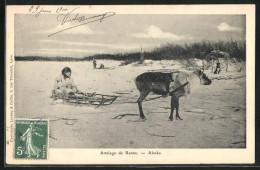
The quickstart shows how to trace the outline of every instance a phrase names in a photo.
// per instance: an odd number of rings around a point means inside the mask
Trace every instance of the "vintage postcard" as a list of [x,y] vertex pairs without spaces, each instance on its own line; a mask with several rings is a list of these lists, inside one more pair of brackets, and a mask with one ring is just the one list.
[[250,164],[255,162],[255,5],[90,5],[75,6],[51,5],[13,5],[6,8],[6,111],[5,130],[6,164],[11,165],[66,165],[155,164]]

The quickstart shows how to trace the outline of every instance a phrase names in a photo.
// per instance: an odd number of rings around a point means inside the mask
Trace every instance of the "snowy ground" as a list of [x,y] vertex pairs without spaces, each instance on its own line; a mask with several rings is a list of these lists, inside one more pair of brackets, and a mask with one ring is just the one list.
[[[209,86],[203,86],[197,91],[187,98],[185,97],[181,98],[179,112],[183,120],[168,121],[170,110],[170,97],[144,102],[143,107],[147,120],[143,121],[139,119],[139,113],[137,104],[128,102],[134,102],[139,98],[139,93],[135,86],[134,80],[136,76],[148,70],[165,69],[173,69],[186,70],[188,65],[183,62],[177,61],[146,61],[142,66],[135,63],[124,66],[120,66],[120,61],[102,61],[98,60],[98,65],[102,63],[109,69],[97,70],[92,69],[92,62],[25,62],[17,61],[15,67],[15,118],[42,118],[50,120],[50,137],[49,142],[51,148],[242,148],[246,146],[245,140],[246,136],[245,121],[246,123],[246,99],[245,92],[246,88],[245,69],[238,73],[232,63],[229,72],[222,71],[220,75],[215,75],[208,70],[206,73],[214,82]],[[119,97],[112,105],[96,108],[92,106],[77,106],[59,103],[53,105],[50,97],[53,87],[55,78],[59,75],[64,66],[69,66],[72,70],[72,76],[81,91],[88,92],[93,92],[118,95]],[[112,118],[122,114],[130,114],[123,117]],[[146,98],[157,97],[151,94]],[[202,61],[197,61],[198,65]]]

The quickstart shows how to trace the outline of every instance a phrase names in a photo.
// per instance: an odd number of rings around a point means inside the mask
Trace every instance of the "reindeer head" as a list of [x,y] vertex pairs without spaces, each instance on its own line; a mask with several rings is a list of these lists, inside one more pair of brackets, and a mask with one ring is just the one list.
[[204,74],[204,72],[200,70],[196,70],[195,72],[194,70],[194,74],[195,74],[199,77],[200,81],[200,84],[203,85],[209,85],[213,82],[205,75],[207,74]]

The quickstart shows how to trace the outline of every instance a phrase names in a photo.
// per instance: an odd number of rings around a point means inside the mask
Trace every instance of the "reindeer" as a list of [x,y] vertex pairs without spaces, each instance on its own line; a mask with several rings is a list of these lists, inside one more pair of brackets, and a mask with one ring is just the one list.
[[140,93],[140,96],[137,101],[139,109],[140,117],[140,118],[145,119],[145,118],[142,107],[142,102],[147,96],[150,92],[152,92],[159,95],[165,96],[170,95],[171,97],[171,109],[170,118],[169,116],[170,121],[173,121],[173,113],[175,108],[176,110],[176,120],[182,120],[182,119],[179,115],[178,111],[179,105],[179,98],[186,95],[190,94],[191,90],[194,89],[195,86],[200,85],[210,85],[212,81],[202,72],[202,71],[198,70],[191,73],[180,72],[178,71],[170,73],[154,72],[147,72],[140,75],[135,79],[136,86]]

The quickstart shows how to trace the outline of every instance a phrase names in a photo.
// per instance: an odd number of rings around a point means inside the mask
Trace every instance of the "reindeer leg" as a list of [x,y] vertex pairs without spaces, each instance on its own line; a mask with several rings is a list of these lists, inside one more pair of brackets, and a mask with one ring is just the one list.
[[174,96],[172,96],[171,99],[171,109],[170,118],[169,116],[170,121],[173,121],[173,114],[175,107],[175,103],[174,105],[175,100],[174,102]]
[[140,116],[142,119],[146,119],[145,118],[142,107],[142,101],[146,98],[149,93],[149,91],[142,91],[144,92],[140,92],[140,96],[137,101],[138,103],[139,110]]
[[176,120],[183,120],[179,115],[178,111],[179,105],[179,99],[180,98],[176,97],[175,102],[176,106],[175,104],[176,110]]

